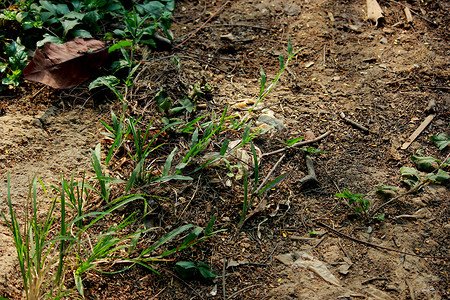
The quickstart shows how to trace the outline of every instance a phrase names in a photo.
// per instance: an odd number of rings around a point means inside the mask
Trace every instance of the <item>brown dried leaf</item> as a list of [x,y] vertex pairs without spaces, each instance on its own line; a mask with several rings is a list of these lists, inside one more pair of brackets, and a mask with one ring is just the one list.
[[367,7],[368,19],[371,20],[376,23],[377,27],[378,25],[379,20],[384,18],[382,9],[381,8],[377,1],[378,0],[367,0]]
[[37,48],[33,59],[23,71],[24,77],[27,80],[42,83],[58,89],[71,88],[81,83],[89,78],[93,70],[98,69],[103,63],[107,57],[108,53],[108,49],[103,42],[96,40],[77,37],[73,40],[63,44],[47,43],[44,46],[42,52]]

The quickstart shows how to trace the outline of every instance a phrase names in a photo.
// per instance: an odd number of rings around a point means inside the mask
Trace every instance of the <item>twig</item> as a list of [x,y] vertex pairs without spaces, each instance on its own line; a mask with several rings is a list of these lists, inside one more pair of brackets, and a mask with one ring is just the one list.
[[429,256],[412,253],[402,251],[386,247],[379,245],[374,244],[354,238],[334,229],[316,220],[312,220],[318,225],[325,228],[334,233],[345,238],[353,241],[359,243],[378,249],[380,249],[394,252],[417,257],[435,259],[442,259],[446,260],[450,259],[450,256],[446,257],[434,256]]
[[272,261],[273,255],[277,248],[279,244],[280,243],[277,243],[272,251],[269,256],[270,257],[268,257],[261,263],[265,264],[270,258],[272,264]]
[[187,38],[184,41],[177,45],[177,47],[179,47],[189,40],[191,38],[201,30],[207,23],[221,12],[230,1],[231,0],[227,0],[217,11],[213,14],[196,30]]
[[344,113],[342,112],[341,111],[340,116],[341,118],[348,123],[356,127],[361,130],[366,132],[370,132],[370,131],[367,127],[363,126],[356,122],[346,117]]
[[158,293],[153,296],[152,296],[151,300],[158,299],[158,297],[163,291],[167,289],[167,287],[165,287],[161,289]]
[[262,154],[262,158],[263,157],[271,155],[285,151],[292,148],[314,143],[319,141],[323,139],[329,135],[332,132],[328,131],[327,132],[320,136],[314,139],[306,141],[299,142],[294,144],[277,150],[267,153]]
[[226,270],[226,257],[224,257],[223,260],[222,278],[223,295],[223,299],[225,300],[227,299],[226,296],[226,281],[225,277],[227,276],[225,276]]
[[30,100],[35,98],[38,94],[42,92],[44,89],[45,88],[48,86],[44,85],[43,87],[33,94],[30,98]]
[[259,192],[265,185],[268,180],[272,175],[275,170],[284,158],[285,157],[285,153],[277,162],[273,167],[271,170],[264,179],[263,181],[257,189],[254,194],[258,194]]
[[431,114],[430,116],[429,114],[421,124],[408,139],[401,147],[402,151],[403,150],[407,149],[410,145],[410,144],[414,142],[414,141],[422,132],[425,128],[429,125],[436,115],[437,114]]
[[229,297],[226,299],[230,299],[247,290],[257,286],[261,286],[263,284],[254,284],[256,285],[249,286],[238,291],[234,293]]
[[351,258],[345,250],[342,245],[340,241],[340,239],[338,239],[338,244],[340,248],[345,255],[349,260],[352,264],[353,263]]
[[322,238],[312,247],[314,249],[318,247],[325,239],[327,237],[327,233],[329,232],[326,232]]
[[306,154],[305,157],[308,174],[301,179],[300,178],[299,184],[302,186],[308,183],[317,184],[318,182],[314,168],[314,166],[311,158],[310,155]]

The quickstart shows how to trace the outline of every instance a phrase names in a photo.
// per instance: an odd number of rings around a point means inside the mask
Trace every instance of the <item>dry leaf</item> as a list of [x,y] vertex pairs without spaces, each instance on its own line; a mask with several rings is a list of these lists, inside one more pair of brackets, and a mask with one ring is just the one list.
[[368,19],[371,20],[376,23],[377,27],[380,19],[384,18],[382,9],[376,0],[367,0],[367,5]]
[[47,43],[44,46],[42,52],[37,48],[33,59],[23,71],[24,77],[26,80],[43,83],[54,88],[63,89],[73,87],[81,83],[89,78],[93,70],[98,69],[106,59],[108,54],[108,49],[103,42],[96,40],[77,37],[73,40],[63,44]]
[[413,18],[410,10],[408,7],[404,7],[404,10],[406,18],[408,23],[412,23],[413,22]]
[[309,269],[318,275],[327,282],[337,286],[341,286],[338,279],[331,273],[323,262],[316,259],[310,255],[306,253],[304,253],[293,263],[292,268],[295,270],[301,268]]

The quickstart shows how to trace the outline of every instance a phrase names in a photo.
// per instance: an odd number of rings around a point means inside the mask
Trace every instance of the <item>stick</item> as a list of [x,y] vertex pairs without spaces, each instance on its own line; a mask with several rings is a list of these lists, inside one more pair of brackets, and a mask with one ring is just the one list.
[[425,128],[429,125],[436,115],[434,114],[427,116],[423,122],[421,124],[408,139],[401,147],[402,151],[403,150],[407,149],[410,145],[422,132]]
[[322,227],[326,228],[330,231],[338,235],[358,243],[360,243],[373,248],[385,250],[403,254],[422,258],[441,259],[447,260],[450,259],[450,256],[446,257],[442,257],[430,256],[423,255],[412,253],[402,251],[378,245],[367,242],[354,238],[334,229],[316,220],[312,220],[318,225]]
[[322,238],[318,241],[316,245],[311,248],[314,249],[316,248],[324,241],[327,236],[326,233],[327,235],[327,231]]
[[311,157],[307,154],[305,157],[308,174],[299,181],[299,185],[303,185],[307,183],[311,183],[315,184],[319,183],[317,179],[313,164]]
[[240,293],[241,293],[249,289],[257,286],[261,286],[263,284],[254,284],[256,285],[249,286],[238,291],[234,293],[229,297],[226,299],[230,299],[234,297]]
[[346,117],[344,113],[342,112],[341,111],[340,116],[341,118],[348,123],[352,125],[365,132],[370,132],[368,128],[364,126],[363,126],[356,122]]
[[263,154],[262,157],[268,156],[274,154],[282,152],[292,148],[314,143],[323,139],[329,135],[332,132],[328,131],[327,132],[320,136],[314,139],[306,141],[299,142],[289,146],[267,153]]
[[226,281],[225,277],[226,269],[226,257],[223,258],[223,262],[222,279],[223,295],[223,299],[225,300],[227,299],[226,294]]

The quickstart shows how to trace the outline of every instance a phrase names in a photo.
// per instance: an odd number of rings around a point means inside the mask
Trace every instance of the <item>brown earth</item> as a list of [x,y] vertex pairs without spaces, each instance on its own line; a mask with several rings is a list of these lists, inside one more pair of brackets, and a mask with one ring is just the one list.
[[[287,55],[287,40],[291,40],[294,49],[302,49],[289,65],[275,88],[252,114],[255,125],[264,126],[258,119],[265,114],[283,124],[280,130],[272,129],[254,141],[263,155],[260,161],[262,179],[274,168],[273,177],[287,173],[288,177],[255,204],[259,209],[237,233],[237,227],[242,209],[243,192],[242,179],[226,178],[226,171],[220,168],[208,168],[194,175],[193,183],[178,182],[144,191],[166,197],[155,205],[154,221],[160,228],[145,237],[149,244],[173,228],[188,223],[203,226],[216,214],[216,229],[228,229],[204,242],[177,254],[172,262],[155,264],[162,277],[139,267],[117,275],[107,275],[91,272],[84,279],[87,299],[231,299],[449,299],[449,183],[425,186],[421,191],[407,195],[379,211],[387,216],[384,221],[366,222],[334,194],[346,190],[365,195],[373,211],[387,201],[375,189],[381,185],[395,186],[403,193],[408,189],[401,183],[400,166],[414,166],[410,157],[415,154],[443,159],[448,155],[448,147],[440,152],[428,137],[443,132],[449,133],[449,15],[450,3],[446,1],[404,1],[414,12],[412,25],[406,22],[403,6],[394,1],[379,1],[385,13],[385,21],[378,27],[366,20],[366,1],[235,0],[207,1],[178,1],[173,26],[175,48],[171,52],[155,53],[140,49],[146,70],[142,70],[130,95],[130,114],[143,117],[143,122],[156,118],[155,127],[162,116],[151,99],[163,86],[174,100],[188,93],[196,82],[204,81],[213,87],[212,95],[200,99],[197,111],[185,117],[190,119],[212,112],[219,116],[229,104],[229,114],[245,115],[248,102],[257,98],[259,90],[259,73],[262,66],[270,83],[279,71],[278,54]],[[68,177],[74,171],[79,177],[85,170],[91,178],[90,151],[100,141],[106,146],[98,119],[109,121],[109,110],[119,108],[86,92],[86,85],[65,91],[56,91],[38,84],[26,84],[1,98],[2,103],[7,105],[0,121],[1,210],[6,211],[6,170],[10,171],[13,203],[22,218],[29,181],[35,174],[47,184],[58,184],[61,173]],[[0,225],[0,297],[21,298],[21,284],[12,239],[4,221]],[[278,154],[264,155],[284,146],[279,143],[298,136],[317,137],[327,132],[331,133],[314,145],[327,153],[311,154],[319,184],[313,186],[303,185],[301,180],[307,173],[304,152],[293,148]],[[196,280],[184,281],[173,275],[174,262],[181,260],[201,261],[210,265],[217,275],[215,281]],[[181,149],[175,160],[189,148],[190,136],[175,136],[155,157],[158,169],[162,169],[165,158],[176,145]],[[431,99],[436,102],[436,115],[431,123],[405,151],[399,148],[427,116],[426,108]],[[354,127],[338,116],[342,111],[348,118],[368,128],[369,133]],[[312,271],[312,265],[320,266],[332,276],[325,280]],[[242,132],[229,132],[226,137],[232,140],[240,139]],[[418,256],[370,247],[365,242]],[[111,175],[121,176],[127,168],[125,163],[123,171],[111,171]],[[212,147],[209,151],[219,151],[219,140]],[[215,16],[201,29],[196,31],[216,12]],[[273,168],[284,153],[286,155],[278,166]],[[172,62],[175,56],[179,61],[178,66]],[[73,287],[73,278],[66,284]]]

